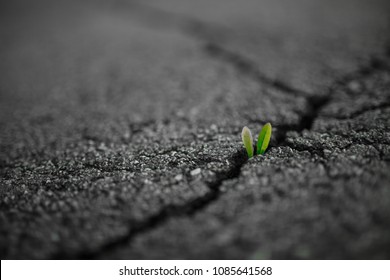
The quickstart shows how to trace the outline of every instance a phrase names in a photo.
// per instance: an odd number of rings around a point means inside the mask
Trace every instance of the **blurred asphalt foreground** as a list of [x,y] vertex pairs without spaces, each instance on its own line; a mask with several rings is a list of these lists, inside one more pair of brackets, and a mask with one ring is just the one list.
[[[390,258],[390,4],[388,0],[299,1],[211,0],[83,1],[9,1],[0,3],[0,255],[2,259],[59,259],[63,258],[88,259],[381,259]],[[246,124],[256,136],[265,122],[271,122],[274,128],[272,143],[266,154],[248,160],[241,142],[241,129]]]

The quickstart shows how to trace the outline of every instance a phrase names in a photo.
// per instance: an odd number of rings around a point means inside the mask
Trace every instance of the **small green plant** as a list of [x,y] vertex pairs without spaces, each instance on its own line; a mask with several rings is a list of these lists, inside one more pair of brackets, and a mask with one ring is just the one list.
[[251,132],[248,127],[245,126],[242,131],[242,140],[246,150],[249,158],[251,158],[253,155],[253,140]]
[[[257,155],[262,154],[260,155],[264,154],[269,144],[271,137],[272,131],[272,127],[270,123],[266,123],[262,128],[258,136],[257,144],[256,149],[256,153]],[[253,146],[253,140],[251,132],[248,127],[245,126],[242,131],[242,140],[246,150],[249,158],[253,156],[254,147]]]
[[272,127],[270,123],[266,123],[262,128],[262,129],[258,136],[257,147],[257,154],[264,154],[269,144],[271,137],[272,131]]

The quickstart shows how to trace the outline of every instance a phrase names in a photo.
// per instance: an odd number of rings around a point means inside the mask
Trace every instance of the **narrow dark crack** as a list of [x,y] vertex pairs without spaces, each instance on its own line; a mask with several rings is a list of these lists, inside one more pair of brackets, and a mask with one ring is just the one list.
[[[268,85],[285,93],[293,94],[295,96],[305,98],[307,103],[306,111],[300,116],[300,121],[296,124],[287,125],[281,124],[275,124],[276,131],[275,136],[275,144],[279,146],[284,145],[287,132],[292,131],[301,132],[306,129],[310,130],[321,109],[328,104],[331,99],[333,86],[332,86],[326,95],[315,95],[295,88],[277,79],[272,79],[261,73],[256,65],[246,58],[235,52],[230,51],[216,44],[210,42],[205,45],[205,50],[214,57],[221,59],[235,67],[236,69],[258,81],[259,83]],[[251,121],[256,122],[256,119]]]
[[[249,60],[238,53],[226,49],[221,46],[225,40],[229,33],[228,28],[216,25],[203,22],[191,17],[167,11],[151,6],[146,5],[139,1],[123,1],[119,0],[114,4],[121,9],[125,7],[135,15],[142,21],[149,25],[159,28],[164,27],[178,30],[189,36],[193,37],[205,42],[205,49],[211,56],[219,58],[231,64],[243,73],[254,78],[262,83],[287,93],[306,98],[308,105],[307,111],[302,115],[299,124],[290,126],[278,125],[279,131],[276,143],[283,144],[287,131],[294,131],[301,132],[305,129],[310,130],[321,109],[331,101],[334,90],[340,85],[344,85],[353,80],[364,77],[371,74],[376,70],[381,70],[390,69],[390,65],[378,57],[373,57],[368,65],[361,67],[359,70],[346,75],[333,83],[326,95],[317,96],[299,89],[293,87],[280,80],[270,78],[259,71],[258,67]],[[385,48],[385,56],[390,57],[390,47]],[[218,44],[213,42],[218,41]]]
[[280,124],[276,125],[277,132],[275,136],[276,141],[276,145],[280,146],[286,145],[286,136],[289,131],[294,131],[300,133],[305,130],[311,130],[313,124],[315,120],[318,116],[322,108],[329,103],[331,98],[330,94],[325,96],[313,96],[307,98],[307,108],[305,113],[301,115],[300,120],[297,124],[286,125]]
[[143,221],[136,221],[132,220],[128,223],[130,228],[129,232],[125,235],[109,242],[103,245],[97,250],[86,252],[82,252],[76,255],[60,252],[51,256],[52,259],[94,259],[105,256],[107,252],[114,250],[132,241],[134,238],[143,233],[151,230],[164,223],[168,220],[175,217],[190,216],[200,211],[219,198],[221,194],[220,186],[226,181],[236,178],[240,176],[242,166],[246,163],[247,157],[244,151],[240,150],[233,155],[231,159],[233,166],[229,169],[223,172],[217,173],[215,180],[206,183],[209,189],[208,193],[189,202],[181,205],[168,205],[156,214]]
[[[339,87],[343,87],[351,81],[361,79],[378,71],[389,69],[389,65],[380,58],[373,57],[368,64],[361,67],[358,70],[348,74],[337,80],[329,87],[327,93],[323,95],[315,95],[295,88],[279,80],[271,79],[260,72],[257,66],[248,59],[235,52],[230,51],[215,43],[209,42],[205,45],[205,50],[213,57],[221,59],[235,67],[236,69],[262,83],[287,93],[292,94],[298,97],[302,97],[306,99],[307,105],[306,111],[300,117],[300,121],[296,124],[292,124],[288,125],[280,124],[275,125],[276,130],[274,143],[278,146],[287,145],[286,141],[286,134],[290,131],[294,131],[300,133],[304,130],[311,130],[314,122],[318,117],[322,109],[331,102],[334,94]],[[386,103],[359,111],[349,117],[352,118],[369,110],[384,108],[389,106],[388,101]],[[259,120],[250,120],[254,122],[259,122]]]
[[390,67],[388,63],[385,62],[385,59],[382,59],[378,57],[371,57],[370,61],[365,65],[361,66],[357,71],[353,72],[350,73],[337,80],[333,83],[333,87],[339,86],[343,86],[354,80],[356,80],[369,76],[377,71],[390,71]]
[[368,112],[369,112],[377,110],[386,109],[390,107],[390,100],[387,101],[380,104],[372,105],[368,105],[347,115],[339,116],[325,116],[325,117],[333,119],[341,120],[352,119],[356,118]]
[[222,26],[215,23],[209,23],[201,21],[195,18],[170,11],[163,10],[153,6],[148,5],[141,1],[129,1],[117,0],[113,5],[116,9],[125,10],[140,22],[146,26],[156,29],[162,28],[167,29],[176,30],[188,36],[195,38],[199,40],[206,41],[212,38],[216,39],[220,42],[225,39],[225,38],[229,32],[228,28]]
[[[336,81],[330,86],[326,95],[318,96],[310,96],[306,97],[307,105],[307,109],[305,113],[301,115],[299,123],[294,125],[280,125],[276,126],[278,129],[278,133],[276,136],[276,141],[277,145],[290,145],[286,141],[286,136],[289,131],[295,131],[300,133],[304,130],[311,130],[314,122],[319,116],[322,109],[331,102],[335,93],[339,87],[345,87],[350,81],[361,79],[367,76],[371,75],[377,71],[385,70],[388,66],[378,58],[372,58],[368,65],[362,67],[356,71],[346,75]],[[389,107],[388,102],[376,106],[372,106],[356,112],[349,116],[348,118],[353,118],[367,111]]]
[[254,64],[248,59],[235,52],[226,49],[215,43],[209,42],[204,47],[207,53],[214,57],[221,59],[231,64],[241,72],[257,80],[263,84],[267,85],[282,91],[293,94],[297,96],[301,96],[305,97],[310,96],[310,94],[298,89],[294,88],[280,80],[270,78],[260,72],[256,64]]
[[[262,83],[271,86],[284,92],[288,92],[297,96],[311,96],[311,94],[295,88],[278,79],[273,79],[268,77],[260,71],[256,66],[247,59],[234,52],[225,49],[220,46],[227,38],[231,32],[230,29],[219,25],[215,23],[207,23],[188,16],[162,10],[155,7],[149,6],[137,1],[123,2],[125,1],[116,1],[116,7],[121,9],[125,8],[133,14],[139,21],[154,28],[165,28],[177,30],[187,36],[192,37],[205,43],[205,47],[206,52],[215,57],[217,57],[230,63],[244,73],[251,76]],[[219,44],[212,43],[217,41]]]

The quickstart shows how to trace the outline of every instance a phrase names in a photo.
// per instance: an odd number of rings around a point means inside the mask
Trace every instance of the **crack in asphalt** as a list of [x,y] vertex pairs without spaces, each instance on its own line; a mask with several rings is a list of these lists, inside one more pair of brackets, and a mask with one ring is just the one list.
[[[206,41],[205,50],[214,57],[218,57],[231,64],[245,74],[254,78],[263,84],[268,85],[287,93],[306,98],[308,106],[306,112],[303,113],[298,124],[290,125],[278,125],[278,134],[276,138],[277,145],[289,145],[286,142],[286,134],[290,131],[302,132],[304,130],[311,130],[314,122],[318,117],[322,108],[331,102],[335,87],[346,84],[347,82],[372,73],[383,66],[383,65],[374,59],[371,64],[352,73],[333,83],[326,95],[318,96],[313,95],[294,88],[279,80],[269,78],[260,72],[254,64],[237,53],[229,51],[214,43],[208,42],[210,32],[214,33],[212,27],[206,25],[206,24],[177,15],[172,16],[171,13],[144,6],[142,4],[131,2],[130,5],[136,7],[137,12],[140,11],[148,16],[147,20],[160,17],[160,19],[153,19],[158,22],[165,21],[166,25],[172,26],[204,41]],[[247,157],[242,149],[234,154],[230,161],[234,164],[231,168],[223,172],[217,173],[214,181],[204,183],[208,186],[209,191],[205,196],[198,197],[187,203],[180,205],[169,205],[163,208],[162,210],[143,221],[136,221],[132,220],[128,222],[129,230],[126,234],[102,245],[98,249],[74,255],[61,252],[52,256],[55,259],[90,259],[102,257],[108,252],[127,244],[140,234],[151,230],[164,223],[171,218],[192,215],[203,209],[213,202],[217,200],[221,194],[220,188],[225,181],[234,179],[239,177],[241,173],[241,169],[247,161]],[[139,126],[131,127],[131,131],[135,134],[141,132]],[[218,35],[224,36],[219,31]]]
[[[289,131],[294,131],[300,133],[304,130],[311,130],[314,122],[319,117],[321,110],[331,102],[338,87],[345,87],[349,82],[369,76],[378,71],[387,69],[387,65],[377,58],[372,58],[368,65],[363,66],[359,69],[342,77],[334,82],[328,89],[327,94],[320,96],[310,96],[306,97],[308,107],[305,113],[301,115],[300,122],[296,125],[279,125],[280,132],[276,141],[278,145],[289,145],[286,141],[286,136]],[[368,107],[358,111],[345,118],[346,119],[350,119],[371,110],[380,109],[390,106],[389,102],[386,102],[379,105]],[[343,118],[335,118],[339,120]]]
[[385,109],[390,107],[390,100],[388,100],[384,102],[379,104],[366,106],[348,115],[342,116],[330,116],[327,118],[341,120],[352,119],[356,118],[368,112],[378,110]]
[[187,203],[180,205],[169,205],[165,207],[160,211],[154,215],[143,221],[129,221],[130,229],[127,234],[103,245],[97,250],[87,252],[83,252],[79,254],[70,254],[62,252],[55,254],[50,257],[53,259],[95,259],[105,255],[108,252],[116,249],[129,242],[141,233],[146,232],[164,223],[170,218],[184,216],[190,216],[196,213],[206,207],[211,203],[219,198],[221,191],[220,187],[225,181],[234,179],[239,177],[241,173],[241,169],[247,161],[247,156],[243,150],[239,150],[232,156],[230,161],[233,165],[230,169],[216,174],[216,179],[210,182],[205,182],[209,188],[209,192],[205,195],[201,197],[198,197]]
[[248,59],[240,55],[239,53],[228,50],[215,43],[209,42],[204,45],[205,51],[213,57],[218,58],[233,65],[236,69],[245,74],[264,84],[285,92],[290,93],[296,96],[302,96],[304,97],[311,96],[311,94],[295,88],[287,84],[282,81],[277,79],[273,79],[268,77],[259,71],[258,67],[254,64]]
[[[301,116],[301,120],[298,125],[284,125],[278,126],[280,131],[277,137],[277,145],[282,146],[287,146],[299,151],[307,151],[322,158],[325,158],[323,149],[321,149],[310,147],[300,147],[288,142],[286,138],[287,133],[295,131],[299,133],[306,129],[307,130],[311,130],[313,123],[319,116],[322,108],[324,107],[332,101],[334,93],[338,87],[345,87],[349,82],[363,78],[371,75],[378,71],[388,70],[387,65],[377,58],[373,58],[368,65],[362,67],[356,71],[346,75],[340,79],[336,81],[329,87],[328,94],[322,98],[314,99],[308,97],[309,108],[306,113]],[[384,109],[389,108],[390,104],[387,100],[386,102],[376,105],[365,107],[345,117],[338,117],[336,116],[332,117],[337,120],[352,119],[357,117],[367,112],[379,109]],[[359,144],[363,144],[372,145],[372,143],[367,143],[362,140],[358,140],[354,139],[355,143],[351,143],[350,145]],[[383,160],[384,156],[381,154],[379,159]],[[342,135],[334,134],[342,137],[351,139]],[[322,116],[324,117],[331,118],[330,116]]]
[[128,1],[118,0],[112,5],[117,9],[121,10],[125,9],[137,18],[141,23],[154,28],[162,28],[175,30],[179,31],[187,36],[193,37],[206,42],[210,38],[214,38],[218,35],[218,41],[224,40],[225,36],[230,33],[226,27],[213,23],[207,23],[191,17],[187,15],[184,15],[170,11],[163,10],[156,7],[147,5],[144,2],[133,0]]
[[[225,49],[220,46],[221,42],[226,41],[226,38],[231,31],[227,28],[214,23],[207,23],[188,16],[166,11],[150,6],[144,4],[137,1],[124,2],[120,0],[116,2],[117,8],[121,8],[125,7],[133,13],[140,17],[140,21],[144,22],[148,25],[159,28],[163,27],[177,30],[187,36],[193,37],[204,43],[204,50],[209,54],[215,57],[218,57],[232,64],[241,71],[253,77],[257,80],[264,84],[279,90],[299,96],[311,96],[313,95],[304,91],[293,87],[281,80],[269,78],[264,74],[252,63],[247,59],[235,52]],[[218,44],[214,43],[216,41],[220,42]]]
[[[215,43],[208,42],[205,46],[205,50],[213,57],[218,58],[232,65],[242,73],[253,78],[263,84],[265,84],[286,93],[292,94],[296,96],[305,98],[307,105],[307,109],[300,117],[300,121],[296,124],[285,125],[281,124],[275,125],[277,132],[275,136],[277,146],[286,145],[286,136],[289,131],[294,131],[300,133],[304,130],[311,130],[314,122],[318,117],[322,109],[331,102],[334,94],[338,87],[343,87],[351,81],[360,79],[371,75],[377,71],[389,70],[389,65],[382,60],[376,57],[372,57],[368,64],[361,67],[357,70],[343,76],[342,78],[335,81],[329,86],[326,94],[322,95],[316,95],[294,88],[280,80],[271,79],[261,73],[253,63],[248,59],[235,52],[230,51]],[[381,109],[390,106],[389,101],[381,104],[364,108],[352,114],[344,119],[353,118],[370,110]],[[390,51],[384,55],[390,57]],[[253,120],[252,121],[257,122],[260,120]]]

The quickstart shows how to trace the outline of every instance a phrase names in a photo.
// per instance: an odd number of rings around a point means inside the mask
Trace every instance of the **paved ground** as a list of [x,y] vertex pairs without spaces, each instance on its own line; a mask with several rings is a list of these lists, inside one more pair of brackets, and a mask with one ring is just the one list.
[[[18,1],[0,3],[0,255],[2,259],[79,258],[244,259],[248,258],[297,259],[365,259],[390,258],[390,5],[387,0],[335,1],[213,0],[87,1],[83,4],[73,1]],[[265,155],[248,160],[240,139],[241,128],[246,124],[256,134],[265,122],[272,122],[274,130],[271,146]]]

